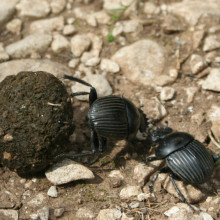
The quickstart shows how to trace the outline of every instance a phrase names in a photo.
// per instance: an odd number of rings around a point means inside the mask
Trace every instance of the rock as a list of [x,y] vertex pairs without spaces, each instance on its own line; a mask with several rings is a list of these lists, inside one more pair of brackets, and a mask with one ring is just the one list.
[[107,11],[114,9],[121,8],[125,7],[126,6],[130,6],[125,10],[124,15],[124,16],[128,16],[129,14],[133,12],[135,13],[137,11],[137,7],[138,1],[136,0],[104,0],[103,8]]
[[63,34],[66,35],[71,35],[77,32],[76,28],[71,24],[67,24],[69,25],[65,25],[63,29]]
[[205,16],[215,16],[219,17],[220,15],[220,8],[219,1],[217,0],[211,0],[207,1],[199,0],[189,1],[191,0],[186,0],[177,3],[173,3],[169,5],[167,5],[168,9],[168,11],[178,16],[182,16],[190,25],[196,25],[201,17],[205,14],[207,15]]
[[217,38],[216,35],[209,35],[211,36],[207,36],[204,41],[203,51],[207,52],[212,50],[216,50],[216,49],[220,48],[220,42]]
[[116,209],[104,209],[100,210],[100,211],[97,217],[97,220],[115,220],[120,219],[122,214],[120,210]]
[[64,208],[56,208],[58,209],[54,209],[54,216],[57,217],[61,217],[62,216],[64,212]]
[[52,40],[52,36],[48,34],[38,33],[36,34],[34,34],[26,36],[25,38],[21,40],[11,44],[6,47],[6,51],[11,57],[16,58],[26,57],[27,56],[34,52],[41,52],[45,51],[48,47]]
[[154,3],[150,2],[145,2],[143,8],[143,12],[149,15],[154,14],[159,14],[160,12],[160,8],[155,5]]
[[53,0],[51,1],[50,2],[50,8],[51,6],[52,13],[57,14],[63,11],[66,6],[66,0]]
[[139,20],[135,19],[131,20],[121,21],[116,23],[114,28],[112,32],[113,36],[116,36],[122,33],[133,33],[133,32],[137,33],[143,30],[143,28],[142,24],[140,24]]
[[18,73],[18,72],[27,71],[42,71],[51,73],[55,76],[58,77],[62,77],[64,74],[71,75],[72,73],[69,68],[62,64],[45,59],[21,59],[17,60],[14,60],[6,62],[0,64],[0,83],[6,76],[10,75],[14,75]]
[[192,115],[191,117],[191,121],[198,126],[200,126],[205,120],[204,112],[199,112],[197,113]]
[[127,186],[120,191],[120,195],[119,195],[121,199],[132,199],[134,196],[135,198],[141,193],[142,193],[141,187],[139,186],[131,186],[129,185]]
[[13,220],[18,220],[18,211],[16,210],[4,209],[0,209],[0,219],[6,219],[10,220],[8,219]]
[[99,24],[107,24],[111,21],[110,17],[106,11],[102,10],[100,11],[98,11],[92,14],[98,23]]
[[83,52],[84,52],[89,49],[89,48],[91,45],[91,41],[89,37],[85,34],[79,34],[81,35],[77,35],[71,38],[71,50],[74,56],[77,57],[81,56]]
[[[7,167],[11,170],[17,172],[20,176],[32,175],[43,170],[52,162],[54,157],[62,153],[66,150],[65,146],[68,142],[68,138],[72,133],[74,129],[73,123],[63,124],[58,121],[62,120],[71,121],[73,116],[73,111],[69,96],[63,83],[51,74],[40,71],[38,72],[21,72],[16,75],[12,75],[5,78],[0,84],[0,112],[6,113],[8,114],[0,114],[0,127],[3,128],[4,138],[0,138],[0,160],[2,165]],[[12,129],[16,123],[16,131]],[[47,140],[45,142],[45,135],[47,136]],[[15,116],[14,112],[18,112]],[[44,131],[42,134],[42,128]]]
[[[97,74],[95,75],[88,75],[84,77],[83,76],[83,80],[89,83],[96,89],[98,97],[102,97],[104,96],[111,95],[112,93],[112,89],[110,85],[105,77],[101,75],[97,75]],[[74,84],[71,88],[72,92],[76,92],[83,91],[89,92],[90,91],[90,87],[80,84],[76,83],[78,84]],[[88,97],[84,96],[76,96],[77,99],[85,101],[86,100],[88,100]]]
[[118,178],[123,180],[124,178],[125,177],[121,174],[120,170],[112,170],[109,175],[110,178]]
[[[203,198],[204,196],[202,192],[201,191],[190,184],[185,184],[183,181],[175,180],[177,186],[183,195],[189,203],[193,203],[200,202]],[[180,197],[177,192],[172,183],[170,180],[169,176],[168,176],[163,185],[164,189],[168,191],[167,192],[176,197],[180,199]]]
[[152,162],[148,164],[146,164],[140,163],[134,167],[134,172],[133,177],[136,181],[137,179],[138,184],[144,185],[148,180],[153,173],[157,171],[159,166],[161,165],[162,161],[163,160],[159,160],[157,161]]
[[30,17],[39,18],[44,17],[49,14],[50,10],[50,6],[46,0],[31,0],[33,1],[26,0],[22,0],[16,5],[16,9],[17,9],[20,15],[20,16],[25,17]]
[[165,62],[163,48],[159,46],[156,42],[149,40],[140,40],[128,46],[126,46],[120,49],[112,56],[111,60],[119,64],[120,67],[125,76],[132,82],[139,83],[145,86],[149,85],[154,86],[154,79],[160,76],[164,67]]
[[209,110],[208,109],[207,115],[209,119],[212,123],[215,122],[215,121],[220,119],[220,107],[217,105],[213,104]]
[[141,201],[139,202],[144,201],[150,198],[150,194],[148,193],[141,193],[137,196],[138,200],[139,201]]
[[194,31],[193,34],[192,38],[193,40],[193,49],[197,49],[201,44],[205,34],[205,31],[203,30],[196,30],[198,31]]
[[6,25],[6,29],[11,32],[17,34],[19,34],[22,26],[22,21],[20,19],[16,18],[15,18]]
[[159,120],[161,119],[167,115],[167,112],[165,108],[157,98],[158,97],[154,97],[150,99],[141,98],[140,101],[142,106],[143,104],[142,110],[148,117],[155,120]]
[[122,215],[121,220],[134,220],[134,217],[126,217],[128,216],[124,213],[122,213]]
[[202,86],[203,89],[210,90],[218,92],[220,92],[220,68],[213,68],[215,69],[211,69],[210,73],[206,79],[206,80],[203,81]]
[[64,50],[69,48],[70,46],[70,44],[68,40],[63,36],[59,34],[56,34],[54,37],[54,39],[51,45],[52,50],[54,51],[52,52],[58,53]]
[[139,207],[140,203],[135,201],[134,201],[130,203],[129,206],[131,209],[134,209]]
[[0,3],[0,29],[2,29],[4,24],[14,15],[16,4],[19,1],[17,0],[1,0]]
[[112,73],[116,73],[120,71],[120,68],[118,64],[108,59],[104,58],[101,60],[100,68],[103,72],[104,71]]
[[40,32],[41,33],[50,33],[54,31],[59,31],[63,30],[64,24],[64,18],[63,16],[60,16],[56,17],[45,19],[38,20],[31,23],[29,32],[32,33]]
[[87,66],[97,66],[100,62],[100,58],[98,57],[92,57],[92,58],[87,60],[85,64]]
[[41,208],[43,209],[38,210],[38,212],[37,212],[40,219],[41,220],[48,220],[49,218],[49,208],[45,206],[46,207]]
[[185,30],[186,29],[186,25],[184,25],[182,21],[179,18],[169,14],[170,15],[165,16],[164,20],[162,25],[163,31],[165,34],[172,34],[177,32],[181,32]]
[[43,193],[41,192],[39,193],[35,196],[33,197],[35,198],[31,198],[31,199],[28,203],[29,206],[34,207],[39,206],[45,202],[46,200],[46,195]]
[[75,59],[71,59],[68,64],[69,67],[75,69],[73,68],[77,68],[76,67],[79,63],[79,59],[77,58],[73,58]]
[[220,118],[216,120],[212,122],[211,132],[212,130],[213,135],[215,138],[215,140],[220,140],[220,128],[219,130],[220,124]]
[[114,177],[110,178],[110,179],[109,183],[110,187],[115,188],[117,188],[121,186],[122,184],[122,179],[121,179],[117,177]]
[[88,14],[86,17],[86,21],[90,26],[95,27],[97,26],[97,22],[96,18],[94,14]]
[[20,198],[19,198],[13,193],[7,190],[3,190],[3,188],[0,193],[0,202],[1,200],[0,206],[0,210],[3,209],[16,209],[21,206],[21,202]]
[[94,174],[89,169],[84,166],[73,161],[68,159],[66,159],[54,165],[48,170],[47,170],[45,174],[47,178],[52,184],[57,185],[63,184],[77,180],[82,179],[92,179],[94,178]]
[[193,54],[191,55],[190,64],[191,70],[193,74],[196,74],[203,70],[206,66],[207,68],[207,65],[205,59],[199,55],[195,54]]
[[202,212],[199,214],[202,219],[203,220],[213,220],[212,216],[210,214],[203,212]]
[[48,196],[56,198],[58,196],[58,192],[57,191],[56,186],[51,186],[48,191],[47,194]]
[[9,56],[6,52],[3,46],[3,43],[0,43],[0,61],[7,61],[9,58]]
[[168,217],[179,212],[180,210],[178,206],[174,206],[168,210],[164,212],[164,215]]
[[196,92],[198,92],[199,88],[197,87],[187,87],[189,88],[185,88],[186,93],[187,97],[187,101],[186,99],[187,103],[191,103],[193,100],[195,96]]
[[79,208],[76,213],[76,217],[80,219],[91,219],[95,218],[95,214],[88,208],[84,207],[83,208]]
[[170,87],[163,87],[160,94],[160,100],[165,101],[167,101],[173,99],[174,96],[176,91],[175,90],[174,88]]

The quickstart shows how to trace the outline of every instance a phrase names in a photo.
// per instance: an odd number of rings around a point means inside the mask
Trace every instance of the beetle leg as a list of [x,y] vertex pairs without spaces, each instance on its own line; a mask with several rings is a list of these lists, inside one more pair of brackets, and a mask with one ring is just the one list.
[[149,185],[150,190],[151,194],[153,192],[153,188],[154,184],[155,183],[157,179],[159,174],[161,173],[165,173],[169,172],[169,168],[167,167],[163,167],[163,168],[156,172],[156,173],[153,177]]
[[97,99],[97,93],[95,88],[93,87],[91,87],[89,95],[89,100],[90,106],[91,106],[93,102]]
[[99,152],[103,152],[107,149],[106,148],[107,139],[103,137],[98,137],[99,141]]
[[145,163],[150,162],[157,160],[160,160],[156,157],[149,157],[145,159],[143,159],[143,162],[147,162]]
[[68,153],[64,153],[57,155],[54,159],[55,162],[59,161],[59,160],[67,158],[70,159],[74,159],[78,157],[87,156],[94,154],[94,152],[82,152],[84,153],[74,154]]
[[169,176],[172,183],[175,189],[180,197],[182,201],[183,202],[187,204],[189,207],[190,205],[190,209],[191,208],[194,210],[193,208],[187,201],[183,195],[180,191],[177,185],[176,184],[175,180],[174,180],[172,172],[171,174],[170,172]]
[[85,92],[81,91],[83,92],[77,92],[71,93],[72,98],[73,97],[81,95],[86,95],[91,94],[89,92]]

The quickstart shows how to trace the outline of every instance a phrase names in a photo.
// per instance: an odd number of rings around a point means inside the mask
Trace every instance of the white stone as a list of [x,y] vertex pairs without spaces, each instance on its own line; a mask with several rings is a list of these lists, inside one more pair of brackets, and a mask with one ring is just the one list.
[[196,74],[203,70],[207,65],[205,59],[201,56],[196,54],[192,54],[191,56],[190,63],[191,70],[193,74]]
[[83,207],[81,208],[79,208],[76,213],[76,217],[80,219],[92,219],[96,216],[95,215],[89,208]]
[[189,0],[185,0],[180,2],[167,5],[168,9],[168,11],[177,15],[177,16],[181,16],[184,17],[187,22],[192,25],[196,25],[200,18],[205,15],[208,16],[220,16],[220,7],[219,0],[208,0],[210,1],[196,0],[193,1]]
[[97,66],[100,62],[100,58],[98,57],[93,57],[89,59],[85,62],[86,67],[87,66]]
[[90,26],[95,27],[97,26],[97,22],[96,18],[94,14],[88,14],[86,17],[86,21]]
[[57,189],[56,186],[51,186],[48,191],[47,194],[48,196],[56,198],[58,195]]
[[63,209],[65,208],[56,208],[58,209],[54,209],[54,213],[55,217],[61,217],[63,214],[65,210]]
[[0,209],[0,216],[3,216],[3,219],[18,220],[18,211],[16,210],[4,209]]
[[0,61],[5,61],[9,59],[9,56],[6,52],[3,46],[3,43],[0,43]]
[[34,17],[39,18],[44,17],[49,14],[50,10],[50,6],[48,2],[45,0],[22,0],[16,5],[16,9],[17,9],[20,15],[20,16],[29,17]]
[[64,10],[64,9],[66,6],[66,0],[51,0],[50,2],[50,6],[52,10],[52,13],[57,14]]
[[6,25],[6,29],[11,32],[14,33],[18,34],[20,32],[22,24],[22,21],[20,19],[16,18],[11,21]]
[[3,24],[5,24],[13,15],[15,11],[16,3],[19,1],[17,0],[0,0],[0,30],[3,26]]
[[101,61],[100,68],[103,72],[104,71],[112,73],[116,73],[120,71],[120,69],[119,65],[115,62],[114,62],[109,59],[103,58]]
[[140,99],[141,105],[143,105],[142,109],[145,114],[150,118],[155,120],[159,120],[163,118],[163,117],[167,115],[167,113],[166,109],[163,104],[159,101],[157,97],[154,97],[150,99],[148,99],[141,97]]
[[136,0],[104,0],[103,3],[104,1],[103,8],[107,11],[108,11],[112,9],[124,8],[122,7],[125,6],[130,6],[125,10],[124,15],[127,16],[132,12],[136,13],[137,11],[137,5],[138,1]]
[[62,77],[64,74],[71,75],[72,73],[70,69],[64,65],[50,60],[44,59],[20,59],[18,60],[14,60],[6,62],[0,64],[0,83],[6,76],[10,75],[14,75],[22,71],[43,71],[48,72],[52,74],[57,77]]
[[77,35],[71,38],[71,50],[74,56],[77,57],[81,56],[84,51],[88,50],[91,45],[91,41],[89,37],[85,34],[79,34],[81,35]]
[[203,212],[200,213],[200,218],[201,216],[203,220],[213,220],[212,216],[210,214]]
[[160,8],[155,5],[154,3],[150,2],[145,2],[144,4],[143,11],[144,13],[149,14],[158,14],[160,12]]
[[198,87],[187,87],[189,88],[184,88],[185,92],[186,90],[187,99],[187,103],[191,103],[193,100],[196,93],[199,89]]
[[[83,80],[89,83],[95,88],[96,88],[97,93],[98,97],[102,97],[104,96],[111,95],[112,93],[112,89],[106,78],[102,75],[94,74],[90,75],[88,75],[83,78]],[[87,86],[77,83],[78,84],[74,84],[71,88],[72,92],[77,92],[82,91],[89,92],[90,90],[91,89]],[[87,98],[84,94],[83,96],[76,96],[76,98],[83,101],[88,100],[88,96]]]
[[100,210],[100,211],[97,217],[97,220],[115,220],[120,219],[122,214],[120,210],[116,209],[104,209]]
[[141,193],[142,193],[141,188],[140,186],[131,186],[129,185],[127,186],[121,190],[119,195],[121,199],[132,199],[132,197],[136,197],[135,198]]
[[77,58],[73,58],[75,59],[71,59],[68,64],[69,67],[75,69],[73,68],[77,68],[76,67],[79,63],[79,59]]
[[23,39],[14,43],[10,44],[6,47],[6,51],[11,57],[16,58],[26,57],[27,56],[34,52],[41,52],[45,51],[48,47],[52,40],[52,36],[48,34],[45,34],[38,33],[30,35],[27,36]]
[[120,171],[121,170],[112,170],[109,175],[110,178],[118,178],[122,180],[124,179],[124,177]]
[[108,24],[110,21],[111,20],[109,15],[108,15],[106,11],[102,10],[97,12],[96,12],[92,14],[95,18],[98,23],[101,24]]
[[211,35],[207,37],[206,37],[204,41],[203,51],[207,52],[208,51],[214,50],[220,48],[220,40],[217,39],[216,35]]
[[75,7],[73,10],[73,12],[76,18],[78,18],[84,20],[86,17],[88,13],[85,9],[84,7]]
[[50,33],[54,31],[59,31],[63,30],[64,24],[64,18],[63,16],[60,16],[51,18],[45,19],[43,19],[32,22],[30,26],[30,31],[28,32],[32,33],[41,32],[45,33]]
[[174,206],[168,210],[164,212],[164,215],[169,217],[170,215],[175,214],[178,212],[179,212],[180,209],[176,206]]
[[138,201],[142,201],[146,200],[150,198],[150,194],[148,193],[140,193],[140,195],[139,193],[137,197]]
[[120,49],[112,56],[111,60],[115,61],[120,67],[125,76],[132,82],[139,83],[146,86],[149,85],[154,86],[154,79],[160,76],[164,67],[165,61],[164,55],[163,48],[159,46],[156,42],[149,40],[140,40],[128,46],[126,46]]
[[66,159],[54,165],[48,170],[47,170],[45,174],[48,180],[55,185],[65,184],[66,183],[81,179],[92,179],[94,178],[94,174],[89,169],[84,166],[73,161],[68,159]]
[[40,218],[40,220],[49,220],[49,208],[45,206],[46,207],[41,208],[43,209],[38,210],[38,212],[37,213]]
[[214,68],[213,70],[212,68],[207,78],[203,81],[202,86],[203,89],[210,90],[218,92],[220,92],[220,68]]
[[66,35],[71,35],[77,32],[76,28],[71,24],[67,24],[69,25],[65,25],[63,29],[63,34]]
[[59,34],[56,34],[53,38],[55,39],[52,42],[51,47],[54,52],[57,53],[61,52],[61,51],[69,48],[70,46],[70,44],[68,40],[63,36]]
[[174,88],[170,87],[163,87],[160,94],[160,100],[165,101],[167,101],[173,99],[174,96],[176,91],[175,90]]

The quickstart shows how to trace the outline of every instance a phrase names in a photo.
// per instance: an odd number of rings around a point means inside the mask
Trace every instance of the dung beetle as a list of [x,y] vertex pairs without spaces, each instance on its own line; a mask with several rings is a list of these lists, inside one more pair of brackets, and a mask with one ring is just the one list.
[[159,144],[155,150],[155,157],[147,157],[146,162],[158,160],[165,159],[166,165],[158,171],[153,177],[150,183],[149,187],[151,192],[153,191],[153,187],[155,182],[157,178],[160,173],[169,173],[170,179],[182,201],[186,203],[190,206],[183,195],[178,188],[173,177],[177,177],[185,182],[193,185],[197,185],[206,182],[211,176],[216,162],[220,157],[217,155],[213,155],[206,149],[204,145],[197,140],[195,140],[193,136],[187,133],[183,132],[172,132],[172,129],[168,127],[160,127],[152,132],[152,142]]
[[62,154],[57,156],[57,158],[72,158],[94,154],[96,152],[104,152],[106,148],[107,138],[117,139],[115,140],[126,139],[131,140],[135,139],[138,132],[144,133],[147,129],[148,125],[147,119],[145,115],[140,109],[136,108],[132,102],[125,98],[113,95],[97,98],[97,93],[95,88],[90,84],[81,79],[68,75],[64,75],[63,79],[68,79],[82,84],[90,87],[90,92],[80,92],[72,93],[71,96],[85,95],[89,95],[89,101],[90,107],[86,119],[91,129],[91,145],[92,151],[76,154]]

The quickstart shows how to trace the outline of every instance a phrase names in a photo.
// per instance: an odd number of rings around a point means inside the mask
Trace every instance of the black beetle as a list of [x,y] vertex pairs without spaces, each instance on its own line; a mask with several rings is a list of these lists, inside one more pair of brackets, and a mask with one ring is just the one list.
[[89,125],[91,129],[91,145],[92,151],[72,155],[70,154],[62,154],[57,156],[57,158],[64,158],[62,157],[73,158],[93,154],[96,152],[104,152],[106,147],[107,138],[112,138],[118,140],[123,139],[134,140],[138,132],[144,133],[147,129],[148,125],[147,119],[145,115],[140,109],[136,108],[134,104],[130,101],[128,99],[117,96],[108,96],[97,98],[97,93],[95,88],[90,84],[82,80],[72,76],[64,75],[64,79],[68,79],[82,84],[90,87],[90,92],[80,92],[72,93],[71,96],[85,95],[89,95],[89,101],[90,107],[86,118]]
[[187,133],[183,132],[173,132],[172,134],[172,129],[168,127],[161,127],[152,132],[152,142],[158,143],[158,146],[155,150],[155,157],[150,157],[146,159],[146,163],[147,162],[158,160],[165,159],[166,165],[155,174],[152,179],[149,186],[152,193],[153,189],[153,186],[157,178],[160,173],[169,173],[170,179],[182,201],[190,205],[186,200],[183,195],[178,188],[173,177],[175,176],[179,178],[185,182],[193,185],[197,185],[206,182],[211,176],[215,165],[215,161],[220,158],[218,155],[213,155],[207,150],[203,144],[196,140],[195,140],[193,136]]

